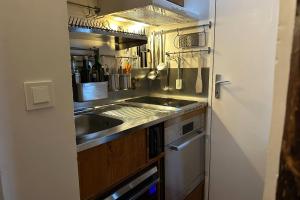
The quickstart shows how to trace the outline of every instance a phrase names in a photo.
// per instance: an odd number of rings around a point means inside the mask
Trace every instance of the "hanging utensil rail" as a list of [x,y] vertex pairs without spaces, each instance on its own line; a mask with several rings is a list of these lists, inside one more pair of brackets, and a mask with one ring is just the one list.
[[212,50],[211,51],[211,47],[209,47],[206,49],[195,50],[187,51],[172,52],[166,52],[167,57],[168,56],[178,54],[187,54],[189,53],[194,54],[192,53],[207,52],[209,54],[210,54]]
[[212,26],[212,24],[211,20],[208,24],[204,24],[192,26],[180,28],[172,29],[164,31],[160,31],[153,33],[156,35],[162,34],[166,34],[182,31],[189,30],[199,28],[208,27],[210,30]]
[[94,10],[96,14],[99,14],[101,10],[100,8],[95,6],[95,7],[88,6],[86,5],[73,2],[67,1],[67,4],[73,5],[85,8]]
[[100,57],[107,57],[121,59],[137,59],[137,57],[131,56],[121,56],[107,55],[100,55]]

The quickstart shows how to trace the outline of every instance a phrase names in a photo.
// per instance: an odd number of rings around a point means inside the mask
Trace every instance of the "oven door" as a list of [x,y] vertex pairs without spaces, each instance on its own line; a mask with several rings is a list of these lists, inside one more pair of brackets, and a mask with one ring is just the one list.
[[195,130],[183,136],[177,140],[166,146],[165,150],[166,154],[165,159],[165,163],[166,171],[165,169],[166,187],[166,200],[182,200],[200,184],[204,180],[205,172],[205,141],[204,132],[200,130]]
[[125,182],[122,186],[115,190],[108,196],[105,198],[99,198],[99,200],[101,199],[108,200],[158,200],[158,190],[159,178],[158,171],[157,167],[153,167],[153,168],[149,170],[132,180],[128,182]]

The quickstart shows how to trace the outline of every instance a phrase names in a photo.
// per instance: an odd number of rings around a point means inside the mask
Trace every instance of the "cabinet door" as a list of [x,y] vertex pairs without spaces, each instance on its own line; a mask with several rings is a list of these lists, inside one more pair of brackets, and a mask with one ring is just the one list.
[[182,6],[183,8],[184,4],[184,0],[166,0],[169,1],[178,5]]
[[98,192],[102,191],[106,189],[106,187],[110,185],[110,177],[108,173],[109,167],[109,149],[107,145],[101,145],[101,146],[84,151],[78,153],[78,170],[79,174],[80,192],[81,199],[89,199],[94,196],[98,194]]
[[123,139],[117,140],[113,142],[108,144],[109,150],[109,161],[111,180],[114,183],[124,179],[134,173],[139,169],[145,165],[147,161],[146,130],[142,130],[140,131],[125,137]]
[[140,130],[109,143],[78,153],[78,162],[79,176],[81,199],[83,200],[92,198],[104,192],[127,178],[135,173],[146,164],[147,159],[146,130]]

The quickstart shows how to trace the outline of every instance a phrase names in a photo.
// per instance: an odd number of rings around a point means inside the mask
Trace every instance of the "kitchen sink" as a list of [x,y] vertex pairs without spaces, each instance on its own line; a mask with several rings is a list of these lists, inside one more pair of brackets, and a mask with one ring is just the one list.
[[113,118],[99,115],[95,114],[81,114],[83,115],[79,115],[75,116],[75,122],[76,134],[77,138],[79,138],[92,133],[96,133],[97,132],[106,130],[120,125],[123,124],[123,121],[118,119]]

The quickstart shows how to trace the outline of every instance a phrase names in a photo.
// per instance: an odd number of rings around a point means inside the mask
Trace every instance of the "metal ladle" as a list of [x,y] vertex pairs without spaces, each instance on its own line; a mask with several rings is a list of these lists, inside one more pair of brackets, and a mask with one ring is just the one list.
[[155,53],[156,55],[155,49],[156,51],[155,44],[155,34],[153,34],[152,39],[152,70],[147,74],[147,78],[151,80],[155,80],[157,78],[158,74],[156,68],[156,58]]
[[157,70],[160,71],[161,71],[167,68],[167,64],[165,62],[165,45],[163,32],[161,32],[160,37],[160,62],[158,66],[157,65]]

